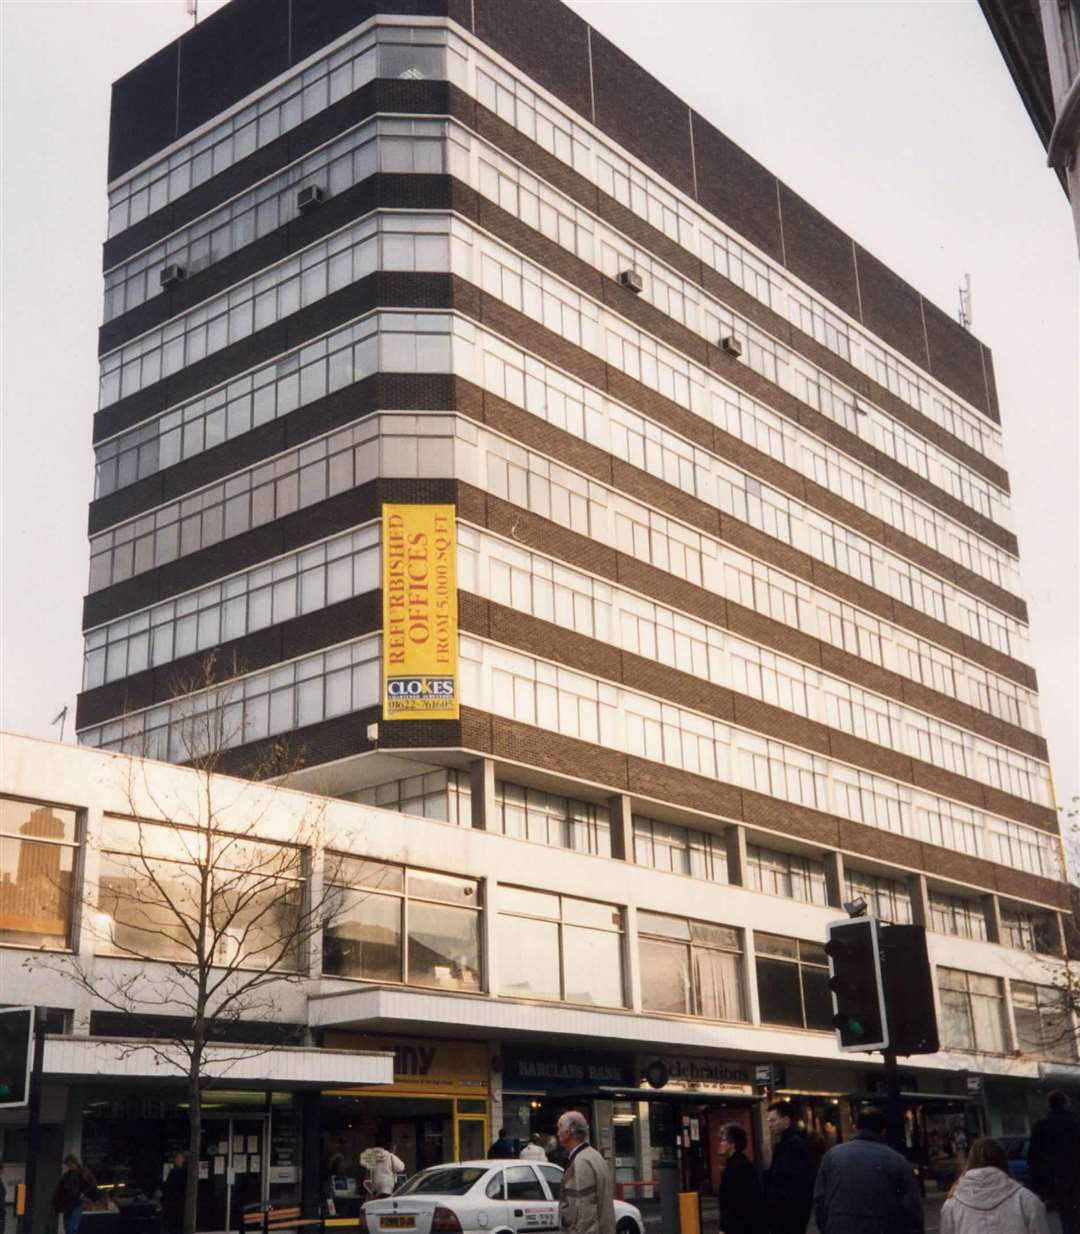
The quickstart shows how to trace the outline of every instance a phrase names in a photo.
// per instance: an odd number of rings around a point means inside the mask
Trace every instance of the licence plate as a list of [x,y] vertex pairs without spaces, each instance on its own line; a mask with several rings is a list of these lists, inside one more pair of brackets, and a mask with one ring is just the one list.
[[415,1229],[416,1221],[415,1216],[388,1215],[380,1217],[380,1229],[389,1230],[411,1230]]

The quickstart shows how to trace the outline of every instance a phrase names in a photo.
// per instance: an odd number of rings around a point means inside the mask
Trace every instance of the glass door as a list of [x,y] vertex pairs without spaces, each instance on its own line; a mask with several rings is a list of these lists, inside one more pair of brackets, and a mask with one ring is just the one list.
[[266,1142],[267,1120],[265,1116],[246,1116],[242,1117],[204,1116],[202,1123],[196,1229],[207,1234],[225,1231],[242,1231],[244,1205],[264,1202],[267,1193]]

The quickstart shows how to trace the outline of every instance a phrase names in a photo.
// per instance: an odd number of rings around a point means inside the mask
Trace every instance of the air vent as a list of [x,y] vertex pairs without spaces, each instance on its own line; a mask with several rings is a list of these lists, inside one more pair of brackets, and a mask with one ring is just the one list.
[[621,271],[618,276],[618,280],[622,286],[636,294],[640,294],[643,290],[643,281],[642,276],[633,268]]
[[159,278],[161,287],[165,287],[172,286],[181,282],[186,278],[186,271],[184,267],[178,264],[169,264],[161,270]]
[[724,352],[736,358],[741,356],[742,352],[742,345],[738,338],[733,335],[725,336],[721,339],[721,347]]
[[315,185],[309,185],[299,191],[297,198],[297,208],[302,213],[309,211],[322,203],[324,199],[324,192],[321,186]]

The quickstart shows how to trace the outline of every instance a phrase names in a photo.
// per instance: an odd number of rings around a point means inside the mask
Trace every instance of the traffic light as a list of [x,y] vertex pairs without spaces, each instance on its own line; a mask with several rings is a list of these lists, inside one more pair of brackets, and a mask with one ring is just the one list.
[[29,1097],[29,1081],[33,1036],[34,1011],[33,1007],[0,1008],[0,1109],[17,1107],[26,1105]]
[[888,1022],[889,1048],[899,1055],[934,1053],[940,1050],[933,988],[924,927],[916,925],[883,925],[880,930],[880,949]]
[[825,950],[828,957],[834,1014],[833,1021],[840,1049],[846,1051],[872,1051],[890,1048],[879,945],[879,924],[876,918],[860,917],[829,923]]

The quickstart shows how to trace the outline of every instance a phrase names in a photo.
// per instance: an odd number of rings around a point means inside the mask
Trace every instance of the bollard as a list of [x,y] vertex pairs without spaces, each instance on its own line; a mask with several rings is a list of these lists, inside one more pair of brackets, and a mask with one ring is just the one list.
[[657,1164],[662,1234],[680,1234],[680,1218],[678,1180],[678,1166],[673,1154],[669,1156],[665,1154]]
[[680,1234],[701,1234],[701,1215],[700,1196],[698,1192],[678,1192],[678,1206],[680,1225]]

